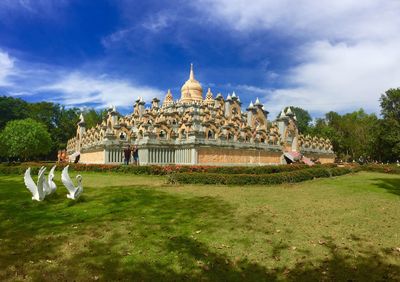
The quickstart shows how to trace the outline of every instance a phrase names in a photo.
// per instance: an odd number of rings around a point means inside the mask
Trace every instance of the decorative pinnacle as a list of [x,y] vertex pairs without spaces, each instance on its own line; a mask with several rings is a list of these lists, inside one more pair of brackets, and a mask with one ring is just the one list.
[[261,104],[258,97],[257,96],[255,103],[255,105],[261,105]]
[[236,96],[235,92],[233,90],[232,97],[233,98],[237,97]]
[[195,79],[194,76],[193,63],[191,63],[190,74],[189,78],[190,80],[194,80]]
[[251,100],[249,107],[249,108],[253,108],[254,106],[252,101]]

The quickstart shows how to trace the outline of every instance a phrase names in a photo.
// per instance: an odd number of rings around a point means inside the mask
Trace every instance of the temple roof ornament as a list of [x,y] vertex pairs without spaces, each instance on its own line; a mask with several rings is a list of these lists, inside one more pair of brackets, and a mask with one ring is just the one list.
[[205,100],[204,99],[205,104],[210,105],[214,103],[213,94],[214,93],[212,93],[210,88],[208,88],[208,89]]
[[283,118],[287,116],[286,115],[284,111],[284,109],[282,109],[281,114],[280,112],[279,118]]
[[184,84],[181,89],[181,102],[187,103],[190,102],[202,102],[203,100],[202,93],[203,95],[203,90],[201,84],[196,80],[194,75],[193,64],[191,64],[190,75],[189,73],[189,78]]
[[261,104],[258,97],[257,97],[254,105],[258,106],[261,105]]
[[173,102],[173,96],[170,89],[168,89],[167,93],[163,102],[163,107],[173,104],[174,100]]

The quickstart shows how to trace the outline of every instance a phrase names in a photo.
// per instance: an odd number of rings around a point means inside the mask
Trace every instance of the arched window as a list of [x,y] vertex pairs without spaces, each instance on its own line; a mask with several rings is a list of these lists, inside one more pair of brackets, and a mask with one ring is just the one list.
[[166,138],[166,134],[164,130],[161,130],[159,134],[159,137],[162,138]]
[[208,133],[208,139],[214,139],[214,132],[211,130],[209,130]]

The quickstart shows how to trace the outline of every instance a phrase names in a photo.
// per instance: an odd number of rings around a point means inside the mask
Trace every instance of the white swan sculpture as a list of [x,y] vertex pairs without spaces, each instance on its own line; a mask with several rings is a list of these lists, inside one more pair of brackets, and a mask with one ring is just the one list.
[[38,178],[37,185],[36,185],[31,176],[31,168],[29,167],[26,171],[24,177],[24,181],[27,188],[32,194],[32,200],[41,201],[45,198],[45,193],[43,187],[44,187],[45,177],[44,173],[46,169],[45,167],[41,167],[38,174]]
[[44,178],[44,184],[43,188],[45,193],[45,196],[49,195],[55,192],[57,187],[53,180],[55,176],[54,173],[56,166],[55,164],[51,169],[48,176],[48,177],[47,181],[45,175]]
[[74,185],[70,177],[69,176],[68,171],[69,165],[65,167],[62,172],[61,179],[64,185],[67,189],[69,193],[68,195],[67,193],[67,198],[72,199],[74,200],[79,198],[79,197],[83,191],[82,182],[82,177],[81,175],[77,175],[76,177],[78,186],[76,188]]

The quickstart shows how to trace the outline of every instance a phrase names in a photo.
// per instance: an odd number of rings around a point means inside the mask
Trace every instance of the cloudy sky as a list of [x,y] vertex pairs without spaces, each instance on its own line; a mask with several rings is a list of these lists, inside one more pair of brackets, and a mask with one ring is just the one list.
[[379,97],[387,89],[400,87],[400,0],[339,0],[331,1],[299,0],[200,0],[194,1],[172,0],[167,1],[111,0],[0,0],[0,95],[19,97],[29,101],[51,101],[70,106],[91,106],[99,108],[114,104],[127,113],[138,95],[148,100],[155,96],[162,98],[170,87],[176,100],[180,95],[180,87],[188,77],[190,63],[194,63],[196,77],[202,84],[205,91],[209,86],[214,94],[221,93],[225,96],[234,90],[246,106],[258,96],[272,114],[276,114],[283,106],[290,105],[302,107],[317,117],[332,109],[342,113],[362,108],[369,112],[379,113]]

